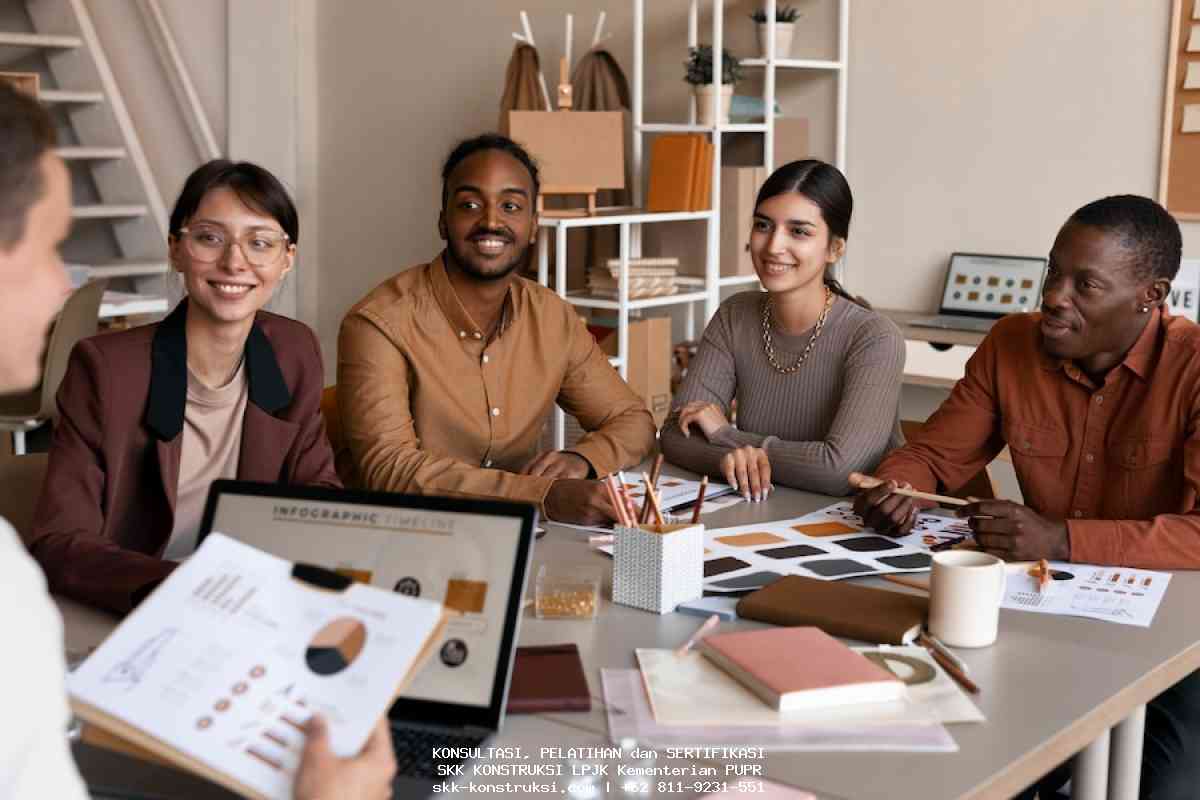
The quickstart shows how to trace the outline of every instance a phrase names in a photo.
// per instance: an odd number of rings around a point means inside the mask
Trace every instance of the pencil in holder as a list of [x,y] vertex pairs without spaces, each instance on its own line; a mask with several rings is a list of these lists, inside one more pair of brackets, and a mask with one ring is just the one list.
[[704,524],[675,524],[657,525],[649,524],[636,527],[616,526],[614,532],[613,602],[661,614],[672,612],[678,604],[701,598],[703,593],[703,554]]

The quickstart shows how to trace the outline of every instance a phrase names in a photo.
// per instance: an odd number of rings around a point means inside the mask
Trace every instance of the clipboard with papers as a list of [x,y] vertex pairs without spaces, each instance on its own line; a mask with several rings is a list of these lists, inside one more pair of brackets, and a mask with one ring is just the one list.
[[449,617],[441,604],[372,588],[318,567],[296,565],[214,532],[66,679],[71,708],[86,723],[84,740],[187,770],[246,796],[266,800],[289,797],[304,741],[303,726],[314,711],[327,719],[332,750],[343,758],[359,752],[376,722],[417,673]]

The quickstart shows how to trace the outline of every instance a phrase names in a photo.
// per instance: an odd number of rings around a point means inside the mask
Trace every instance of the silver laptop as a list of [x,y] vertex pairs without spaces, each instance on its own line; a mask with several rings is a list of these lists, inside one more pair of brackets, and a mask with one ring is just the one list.
[[394,790],[398,797],[427,796],[466,759],[470,748],[480,748],[503,724],[537,514],[532,505],[496,501],[463,500],[220,480],[212,483],[200,531],[200,538],[215,530],[290,561],[327,569],[348,578],[409,595],[434,599],[462,613],[449,621],[431,657],[389,711],[398,769]]
[[986,332],[1000,318],[1008,314],[1032,311],[1039,307],[1047,259],[1037,257],[1019,257],[956,252],[952,254],[944,283],[941,304],[938,315],[911,320],[908,324],[919,327]]

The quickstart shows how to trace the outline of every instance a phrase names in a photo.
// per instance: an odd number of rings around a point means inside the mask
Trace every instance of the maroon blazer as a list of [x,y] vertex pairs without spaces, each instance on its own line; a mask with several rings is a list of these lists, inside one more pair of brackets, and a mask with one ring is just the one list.
[[[51,591],[122,613],[127,612],[176,565],[160,558],[173,529],[187,388],[186,299],[161,323],[85,339],[74,348],[57,399],[60,416],[54,430],[48,468],[31,530],[23,535],[31,553],[45,571]],[[324,373],[316,337],[304,323],[259,311],[245,347],[248,392],[237,475],[238,479],[340,488],[320,409]]]

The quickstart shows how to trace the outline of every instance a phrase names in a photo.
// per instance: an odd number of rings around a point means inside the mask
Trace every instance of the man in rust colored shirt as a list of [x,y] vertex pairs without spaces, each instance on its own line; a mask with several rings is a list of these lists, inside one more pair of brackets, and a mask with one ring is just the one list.
[[[887,483],[858,495],[856,508],[876,531],[905,533],[911,529],[918,509],[912,500],[892,492],[903,483],[924,491],[956,490],[1008,445],[1025,502],[981,501],[963,509],[982,549],[1009,560],[1045,559],[1160,569],[1200,569],[1200,326],[1161,309],[1180,264],[1182,245],[1178,224],[1161,206],[1145,198],[1125,195],[1105,198],[1078,209],[1059,232],[1050,255],[1040,314],[1011,315],[997,323],[975,353],[950,396],[907,445],[888,455],[875,473]],[[1193,797],[1200,783],[1200,673],[1193,673],[1148,704],[1141,797]]]
[[[438,227],[447,249],[430,263],[410,268],[380,285],[348,313],[341,327],[338,350],[338,404],[347,449],[338,455],[338,470],[369,489],[464,497],[513,499],[538,504],[550,520],[592,524],[616,518],[600,477],[640,462],[653,447],[656,431],[650,412],[611,366],[575,310],[553,292],[516,274],[536,239],[537,166],[522,148],[500,135],[486,135],[462,142],[450,155],[443,170],[443,205]],[[589,432],[568,451],[536,452],[544,423],[557,402]]]

